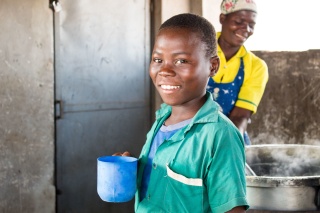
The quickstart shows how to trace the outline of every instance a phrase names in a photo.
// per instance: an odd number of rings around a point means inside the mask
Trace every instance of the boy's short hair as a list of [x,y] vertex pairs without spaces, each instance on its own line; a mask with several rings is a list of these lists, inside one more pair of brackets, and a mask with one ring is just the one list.
[[217,54],[217,48],[216,33],[214,28],[212,24],[206,19],[198,15],[193,14],[189,13],[185,13],[177,15],[176,15],[172,17],[167,20],[160,26],[159,31],[166,28],[184,28],[189,29],[194,32],[199,34],[201,41],[205,43],[206,47],[206,56],[211,57],[216,56]]

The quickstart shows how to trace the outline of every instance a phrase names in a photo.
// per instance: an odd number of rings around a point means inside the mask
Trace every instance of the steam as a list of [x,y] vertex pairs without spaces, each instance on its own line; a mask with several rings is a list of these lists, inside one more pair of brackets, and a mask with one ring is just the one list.
[[320,146],[296,145],[261,145],[259,146],[248,146],[246,149],[246,153],[247,161],[250,166],[255,173],[259,176],[285,177],[306,176],[320,176]]

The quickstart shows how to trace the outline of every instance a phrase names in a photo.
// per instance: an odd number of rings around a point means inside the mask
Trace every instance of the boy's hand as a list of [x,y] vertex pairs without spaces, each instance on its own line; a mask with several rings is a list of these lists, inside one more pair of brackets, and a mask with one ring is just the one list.
[[132,155],[127,151],[126,151],[122,153],[120,152],[115,153],[111,156],[126,156],[130,157]]

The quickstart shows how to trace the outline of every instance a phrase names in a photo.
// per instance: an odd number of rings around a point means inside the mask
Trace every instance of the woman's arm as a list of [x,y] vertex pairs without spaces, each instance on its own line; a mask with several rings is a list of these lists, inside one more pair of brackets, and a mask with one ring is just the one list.
[[250,118],[252,114],[252,111],[239,107],[235,106],[233,110],[231,112],[229,116],[230,119],[235,125],[239,130],[242,135],[243,135],[247,128],[247,125]]

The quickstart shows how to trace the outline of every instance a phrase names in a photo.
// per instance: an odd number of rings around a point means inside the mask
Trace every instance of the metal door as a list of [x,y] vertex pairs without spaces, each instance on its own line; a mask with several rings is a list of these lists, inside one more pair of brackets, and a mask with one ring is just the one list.
[[127,150],[138,156],[145,139],[146,133],[150,126],[149,77],[147,72],[149,60],[149,1],[143,0],[69,0],[60,2],[62,10],[55,14],[55,62],[56,136],[56,168],[57,212],[95,212],[111,212],[124,213],[133,212],[133,201],[121,204],[107,203],[102,201],[99,197],[96,190],[97,174],[96,161],[99,156],[110,155],[115,152]]

